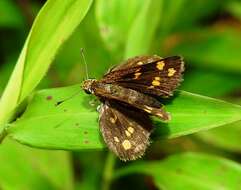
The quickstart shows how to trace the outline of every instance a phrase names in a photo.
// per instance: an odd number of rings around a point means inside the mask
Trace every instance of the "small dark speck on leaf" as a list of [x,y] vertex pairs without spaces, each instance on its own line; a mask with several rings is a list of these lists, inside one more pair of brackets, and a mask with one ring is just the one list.
[[89,133],[86,131],[84,131],[85,136],[87,134]]
[[57,128],[61,126],[61,123],[56,125],[55,124],[54,128]]
[[65,112],[67,112],[67,109],[62,110]]
[[87,140],[85,140],[84,143],[87,144],[90,142]]
[[80,123],[75,123],[75,127],[76,125],[78,128],[79,124]]
[[52,100],[54,98],[50,95],[45,98],[48,100]]

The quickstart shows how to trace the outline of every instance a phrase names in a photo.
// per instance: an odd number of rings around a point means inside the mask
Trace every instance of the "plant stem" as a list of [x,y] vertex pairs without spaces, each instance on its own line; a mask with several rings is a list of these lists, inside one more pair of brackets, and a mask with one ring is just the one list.
[[109,190],[110,188],[112,177],[113,172],[115,163],[115,156],[109,151],[107,155],[107,156],[104,168],[103,175],[102,188],[100,189],[105,190]]

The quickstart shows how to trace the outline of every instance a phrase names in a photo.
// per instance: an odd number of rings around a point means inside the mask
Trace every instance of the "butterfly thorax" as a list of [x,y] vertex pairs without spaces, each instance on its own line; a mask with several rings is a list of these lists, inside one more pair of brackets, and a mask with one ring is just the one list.
[[82,89],[88,94],[94,94],[94,84],[98,81],[95,79],[88,79],[84,81],[82,85]]

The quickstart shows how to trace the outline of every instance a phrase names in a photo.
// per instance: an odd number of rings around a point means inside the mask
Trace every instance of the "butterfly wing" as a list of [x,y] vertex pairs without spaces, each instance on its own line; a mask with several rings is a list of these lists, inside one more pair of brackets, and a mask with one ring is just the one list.
[[120,70],[127,69],[129,68],[138,66],[150,63],[155,62],[162,59],[160,56],[154,55],[152,56],[136,56],[125,61],[120,64],[119,64],[113,68],[112,69],[111,71],[115,71]]
[[[102,82],[109,83],[114,83],[124,87],[134,89],[141,92],[153,95],[166,97],[171,96],[173,92],[179,85],[182,80],[182,73],[184,70],[184,64],[182,58],[178,56],[168,57],[163,59],[155,57],[151,61],[144,61],[145,57],[142,57],[142,64],[138,64],[140,61],[136,59],[132,62],[130,61],[123,65],[118,67],[117,69],[113,69],[111,72],[106,74],[102,80]],[[149,57],[148,60],[151,60]]]
[[149,138],[152,128],[151,120],[146,113],[139,110],[138,111],[133,108],[129,108],[117,102],[113,101],[105,101],[105,103],[101,105],[99,122],[100,124],[100,129],[105,142],[111,151],[115,153],[121,160],[125,161],[130,160],[134,160],[142,156],[146,149],[149,144]]
[[147,113],[158,117],[164,121],[170,120],[170,115],[164,110],[163,106],[157,99],[153,97],[137,91],[132,89],[123,87],[119,85],[113,84],[108,84],[97,82],[96,81],[94,88],[94,92],[96,96],[100,97],[100,99],[110,99],[127,104],[130,106],[134,107]]

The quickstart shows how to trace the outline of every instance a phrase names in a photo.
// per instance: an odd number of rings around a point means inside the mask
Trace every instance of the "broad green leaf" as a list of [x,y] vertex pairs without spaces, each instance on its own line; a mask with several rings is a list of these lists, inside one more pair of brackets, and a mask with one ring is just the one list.
[[136,16],[139,14],[141,9],[146,6],[146,2],[142,0],[131,0],[133,1],[125,0],[120,1],[118,0],[108,1],[102,0],[98,0],[95,7],[96,9],[96,17],[100,33],[103,40],[105,44],[108,49],[112,54],[114,56],[122,55],[123,50],[127,39],[127,34],[135,21]]
[[63,100],[80,91],[80,85],[76,86],[46,90],[41,91],[37,93],[31,104],[27,109],[23,116],[19,120],[15,122],[14,126],[10,127],[10,133],[13,138],[22,143],[37,147],[57,149],[68,149],[72,150],[79,149],[89,149],[102,148],[103,146],[99,133],[97,119],[98,121],[98,114],[95,107],[90,107],[89,102],[90,98],[81,92],[76,96],[69,100],[57,106],[56,103]]
[[225,28],[221,30],[209,29],[202,29],[198,31],[183,34],[179,36],[180,41],[176,47],[170,51],[174,54],[180,54],[184,56],[186,60],[189,60],[188,64],[196,64],[200,66],[212,68],[219,70],[235,72],[240,74],[241,70],[241,65],[239,60],[241,59],[240,48],[241,50],[241,40],[240,31],[231,29]]
[[[43,90],[38,92],[30,103],[26,111],[16,122],[12,123],[8,132],[10,136],[21,143],[32,146],[45,148],[78,150],[81,149],[95,149],[104,147],[98,127],[98,114],[96,111],[96,107],[91,107],[89,103],[91,96],[85,95],[84,92],[80,91],[80,86],[75,86]],[[180,92],[166,103],[166,110],[171,113],[172,119],[167,125],[154,118],[156,127],[155,134],[160,138],[171,138],[189,134],[219,126],[237,121],[241,119],[241,107],[233,104],[210,98],[186,92]],[[79,94],[57,106],[56,103],[69,97],[79,91]]]
[[185,135],[194,133],[200,131],[206,130],[241,120],[241,106],[208,97],[182,91],[170,101],[168,101],[166,106],[166,110],[171,113],[172,120],[168,123],[166,127],[155,119],[157,121],[156,125],[160,127],[156,127],[157,136],[171,138]]
[[241,146],[240,148],[241,140],[241,122],[237,122],[232,124],[227,125],[217,128],[208,131],[197,133],[197,136],[203,140],[204,141],[215,146],[222,148],[226,150],[237,152],[241,152]]
[[123,168],[116,171],[114,177],[118,177],[136,173],[141,174],[151,175],[156,185],[160,189],[166,189],[171,190],[184,189],[207,190],[215,190],[219,189],[226,190],[235,190],[239,189],[241,180],[241,166],[237,163],[230,160],[215,156],[202,154],[198,153],[184,153],[171,156],[166,159],[162,161],[144,162],[133,164]]
[[[40,16],[37,17],[30,34],[30,40],[28,44],[28,51],[26,56],[26,60],[24,74],[24,78],[20,100],[24,99],[28,95],[44,76],[50,64],[54,58],[58,50],[61,46],[69,37],[79,24],[82,20],[86,14],[93,0],[79,0],[59,1],[54,1],[49,1],[40,12]],[[51,19],[47,18],[51,17]]]
[[[221,127],[217,128],[207,131],[201,132],[196,134],[196,136],[200,138],[204,141],[209,144],[211,144],[217,147],[223,148],[223,149],[235,152],[241,152],[241,146],[240,148],[241,140],[241,121],[230,124],[226,125],[225,125]],[[239,100],[237,101],[233,101],[240,105],[241,103],[241,101]]]
[[30,94],[44,76],[53,60],[58,50],[79,24],[86,14],[93,0],[71,0],[67,1],[53,0],[49,0],[40,11],[35,21],[23,48],[18,61],[7,86],[0,103],[0,125],[4,124],[10,120],[14,113],[14,109]]
[[1,189],[10,190],[26,189],[30,190],[53,189],[73,189],[73,180],[72,171],[70,165],[70,160],[69,156],[66,152],[60,151],[50,151],[33,149],[28,147],[23,146],[6,139],[4,144],[1,145],[0,152],[0,185]]
[[1,134],[1,129],[4,128],[4,124],[10,121],[12,116],[14,115],[14,111],[19,103],[19,96],[21,91],[21,87],[23,76],[24,65],[26,53],[27,45],[29,38],[27,38],[26,42],[23,48],[19,58],[14,69],[6,87],[1,97],[0,102],[0,132]]
[[125,51],[125,58],[129,58],[129,57],[138,55],[145,54],[147,53],[150,47],[151,43],[154,38],[155,33],[158,26],[162,9],[163,0],[146,0],[142,7],[141,8],[137,16],[135,21],[132,25],[128,34]]

